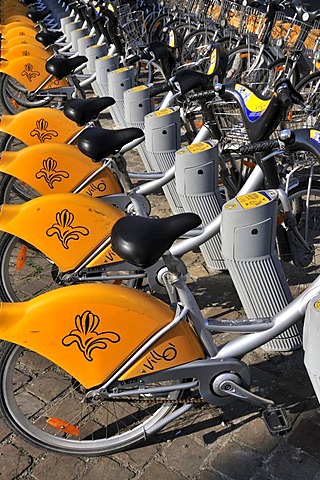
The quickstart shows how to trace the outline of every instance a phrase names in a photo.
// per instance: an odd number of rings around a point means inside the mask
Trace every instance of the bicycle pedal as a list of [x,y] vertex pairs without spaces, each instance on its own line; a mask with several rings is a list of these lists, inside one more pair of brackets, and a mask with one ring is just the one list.
[[273,435],[278,435],[283,434],[291,430],[292,425],[287,413],[285,409],[282,407],[273,406],[275,407],[270,407],[262,412],[262,417],[267,427],[269,432]]

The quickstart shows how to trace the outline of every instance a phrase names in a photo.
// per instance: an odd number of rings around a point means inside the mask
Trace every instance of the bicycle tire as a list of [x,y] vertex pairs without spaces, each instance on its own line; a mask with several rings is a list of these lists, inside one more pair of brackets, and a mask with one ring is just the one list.
[[[208,49],[210,42],[215,35],[214,31],[206,29],[200,29],[187,35],[184,40],[182,45],[181,54],[181,64],[187,64],[199,62],[201,59],[206,57]],[[198,66],[203,72],[208,70],[209,59],[202,64]]]
[[309,128],[315,127],[320,128],[320,72],[319,72],[315,72],[304,78],[297,84],[296,88],[298,92],[302,95],[305,104],[309,113],[301,112],[301,106],[294,108],[293,112],[296,128],[306,127]]
[[10,175],[6,174],[2,174],[0,181],[0,205],[5,204],[21,204],[26,202],[39,196],[39,193],[37,192],[25,183],[20,181],[16,178]]
[[[270,83],[270,88],[273,90],[275,83],[284,78],[288,78],[286,72],[288,68],[291,70],[293,66],[293,61],[286,57],[275,60],[268,65],[267,66],[267,70],[270,71],[270,78],[272,79],[272,83]],[[300,77],[299,70],[297,66],[295,66],[289,79],[293,86],[295,86],[299,83]]]
[[313,258],[310,264],[306,267],[298,267],[294,265],[292,260],[288,261],[282,261],[282,266],[284,271],[292,293],[295,298],[300,293],[320,274],[320,181],[314,180],[310,192],[310,205],[308,211],[306,204],[306,197],[308,190],[308,184],[302,180],[300,184],[289,192],[288,197],[300,232],[307,241],[309,243],[313,245],[315,250]]
[[[152,396],[142,396],[135,401],[122,399],[94,402],[87,404],[83,403],[83,398],[86,392],[76,380],[56,365],[40,355],[13,344],[2,342],[1,347],[0,372],[0,406],[4,419],[14,431],[30,443],[46,450],[73,455],[96,455],[109,454],[121,451],[145,440],[146,434],[151,427],[154,432],[161,428],[161,421],[177,406],[173,403],[152,403]],[[46,419],[53,416],[60,418],[67,424],[79,427],[78,437],[63,433],[47,424]],[[165,399],[178,400],[183,392],[175,391],[173,383],[172,389],[163,395]],[[54,388],[45,395],[41,386],[44,382],[51,383]],[[21,376],[21,368],[25,374]]]
[[3,75],[0,81],[0,99],[3,106],[9,114],[16,114],[29,108],[38,108],[40,107],[57,105],[59,108],[65,100],[64,96],[54,96],[49,95],[41,98],[36,96],[33,100],[27,98],[28,92],[18,81],[7,75]]
[[255,65],[255,61],[259,58],[260,52],[260,48],[255,45],[247,46],[249,45],[240,45],[229,52],[228,64],[226,78],[227,81],[237,81],[241,83],[244,83],[253,88],[258,92],[262,91],[265,86],[265,81],[264,76],[266,67],[274,60],[271,54],[266,50],[263,51],[257,65]]
[[19,139],[9,134],[4,134],[0,142],[0,152],[7,151],[16,151],[26,147],[27,145]]

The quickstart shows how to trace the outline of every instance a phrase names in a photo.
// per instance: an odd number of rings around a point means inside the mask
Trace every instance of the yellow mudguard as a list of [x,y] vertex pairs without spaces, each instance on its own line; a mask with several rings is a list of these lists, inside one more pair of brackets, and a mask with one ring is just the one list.
[[[165,303],[149,295],[121,286],[94,284],[67,287],[46,293],[27,302],[17,303],[2,303],[0,313],[0,338],[23,346],[37,352],[57,364],[75,378],[87,389],[103,383],[149,338],[172,320],[174,313]],[[204,358],[204,354],[193,332],[187,323],[183,321],[161,340],[156,343],[132,371],[139,375],[167,368],[200,358]],[[124,380],[130,376],[123,375]]]
[[39,46],[40,45],[41,47],[41,44],[33,37],[27,36],[23,36],[25,37],[16,37],[9,40],[2,39],[1,43],[1,47],[4,48],[9,49],[16,45],[21,44],[28,45],[26,44],[31,44]]
[[6,16],[3,22],[1,26],[0,24],[0,30],[4,36],[10,29],[16,28],[22,26],[26,26],[32,28],[34,31],[34,24],[31,19],[28,18],[22,14],[19,14],[19,10],[15,10],[16,13],[9,14],[9,12],[4,12]]
[[44,50],[40,45],[26,44],[19,44],[8,49],[4,47],[1,51],[1,57],[8,61],[12,60],[18,57],[24,57],[33,56],[41,58],[45,60],[49,58],[52,55],[48,51]]
[[2,205],[0,213],[0,230],[14,235],[24,240],[42,252],[50,259],[64,272],[70,271],[83,264],[96,248],[103,243],[108,241],[113,225],[124,213],[106,202],[86,196],[77,194],[67,193],[63,194],[55,194],[42,196],[21,205]]
[[35,37],[38,31],[34,28],[32,26],[24,25],[20,23],[20,24],[12,28],[8,28],[6,31],[5,39],[7,40],[15,37],[22,36],[28,36]]
[[[81,153],[77,147],[68,144],[50,143],[49,147],[45,144],[33,145],[17,151],[3,151],[0,163],[0,171],[16,178],[30,186],[37,191],[40,195],[44,195],[52,193],[63,193],[72,192],[88,178],[101,168],[101,162],[97,163],[92,162],[89,158]],[[83,193],[95,197],[117,193],[121,193],[121,188],[117,180],[108,168],[106,168],[82,190]]]
[[43,85],[43,89],[55,88],[68,85],[67,81],[63,79],[59,82],[55,77],[51,78],[45,69],[45,60],[34,56],[29,56],[27,57],[21,57],[5,62],[3,62],[0,68],[0,72],[8,75],[12,77],[24,86],[28,91],[34,91]]
[[41,143],[55,142],[58,143],[67,143],[78,133],[83,129],[67,118],[62,111],[46,107],[48,108],[37,108],[26,110],[15,115],[2,115],[1,119],[0,130],[21,140],[27,145],[35,145]]

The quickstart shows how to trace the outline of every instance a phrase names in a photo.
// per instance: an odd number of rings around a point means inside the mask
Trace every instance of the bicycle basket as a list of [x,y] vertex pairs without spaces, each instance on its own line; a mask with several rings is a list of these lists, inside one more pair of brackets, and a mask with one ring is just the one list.
[[[319,62],[320,58],[320,52],[319,48],[320,42],[320,21],[316,21],[313,26],[306,39],[304,43],[304,46],[306,50],[306,52],[310,57],[315,58],[315,60]],[[315,65],[318,67],[319,69],[319,65]]]
[[242,33],[246,33],[253,34],[259,37],[261,35],[264,28],[266,24],[265,20],[266,16],[266,13],[259,10],[255,8],[247,6],[248,7],[244,7],[244,11],[243,15],[240,29]]
[[208,7],[206,15],[207,15],[207,17],[211,18],[216,22],[218,23],[220,19],[220,16],[222,8],[222,4],[221,0],[213,0]]
[[240,109],[237,103],[233,101],[228,102],[217,99],[211,103],[212,110],[216,123],[221,135],[221,141],[231,147],[237,148],[241,145],[250,142],[242,120]]
[[126,38],[128,42],[131,46],[142,45],[146,43],[146,29],[144,19],[144,13],[141,11],[133,11],[129,16],[126,23],[123,26],[124,31]]
[[303,49],[305,40],[309,33],[312,29],[312,25],[287,16],[281,12],[277,12],[275,16],[271,33],[270,38],[270,44],[279,46],[283,48],[298,50]]

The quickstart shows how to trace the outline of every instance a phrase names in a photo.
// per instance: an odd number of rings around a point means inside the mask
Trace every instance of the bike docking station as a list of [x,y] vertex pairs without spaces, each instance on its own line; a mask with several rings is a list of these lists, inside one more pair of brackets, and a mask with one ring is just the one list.
[[84,35],[86,36],[81,36],[81,37],[77,39],[77,46],[79,54],[80,55],[86,55],[86,49],[91,46],[95,45],[97,43],[97,39],[96,35]]
[[[148,153],[148,158],[153,171],[166,172],[175,166],[175,155],[177,151],[181,146],[180,112],[178,107],[170,107],[150,113],[145,116],[145,139],[146,149]],[[174,178],[162,187],[172,212],[175,214],[184,212],[176,187],[176,182]]]
[[134,87],[134,72],[133,67],[123,67],[112,71],[108,72],[108,85],[109,95],[114,98],[115,102],[116,102],[113,106],[109,107],[109,110],[114,122],[118,128],[127,128],[127,125],[125,121],[124,104],[124,93],[125,91]]
[[[116,53],[111,55],[105,55],[96,59],[95,61],[96,81],[99,86],[101,92],[101,96],[110,96],[109,91],[108,76],[109,72],[119,69],[119,55]],[[110,106],[109,109],[110,112]]]
[[[127,127],[133,127],[145,130],[145,116],[154,111],[154,100],[150,93],[152,88],[145,85],[140,85],[127,90],[124,93],[124,106],[125,120]],[[149,159],[150,155],[146,149],[145,141],[144,141],[136,147],[142,160],[147,172],[153,171],[153,163]]]
[[71,33],[71,39],[72,47],[71,47],[73,51],[78,52],[79,52],[79,55],[81,55],[79,51],[78,43],[80,39],[85,37],[89,37],[89,29],[86,27],[81,27],[81,28],[73,30]]
[[[272,316],[288,305],[292,300],[292,294],[276,251],[275,241],[279,198],[276,190],[265,190],[267,191],[254,192],[239,196],[225,203],[222,208],[221,232],[222,246],[222,253],[226,265],[247,317],[251,319],[260,319]],[[301,325],[296,324],[261,347],[267,351],[291,351],[302,347]]]
[[[184,212],[192,212],[198,214],[202,220],[202,226],[206,226],[211,222],[221,213],[221,209],[224,202],[221,195],[218,184],[218,163],[219,165],[217,140],[212,140],[189,145],[181,149],[176,152],[175,170],[176,186],[177,190]],[[226,268],[221,252],[221,234],[217,233],[199,247],[209,269],[218,270],[225,270]]]
[[87,65],[84,70],[84,72],[90,75],[93,80],[92,83],[90,82],[92,88],[94,92],[98,97],[102,97],[102,93],[99,84],[96,79],[96,72],[95,67],[97,59],[106,55],[108,51],[108,46],[104,43],[100,45],[96,44],[91,46],[88,46],[85,51],[85,55],[88,59]]
[[304,357],[304,363],[318,400],[320,403],[320,353],[319,349],[320,339],[320,295],[318,294],[311,299],[308,304],[304,320],[303,337],[303,347],[305,352]]

